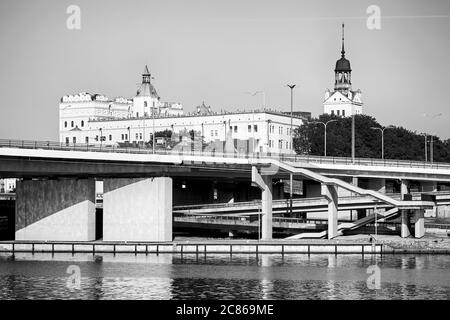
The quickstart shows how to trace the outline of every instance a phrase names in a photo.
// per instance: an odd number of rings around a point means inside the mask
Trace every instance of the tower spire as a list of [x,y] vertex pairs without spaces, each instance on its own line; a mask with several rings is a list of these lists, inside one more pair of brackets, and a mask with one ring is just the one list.
[[341,56],[344,57],[345,57],[344,41],[344,23],[342,23],[342,45]]

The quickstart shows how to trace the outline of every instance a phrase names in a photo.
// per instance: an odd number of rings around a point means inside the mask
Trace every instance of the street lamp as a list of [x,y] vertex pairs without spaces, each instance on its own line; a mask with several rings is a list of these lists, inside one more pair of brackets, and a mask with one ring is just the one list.
[[381,132],[382,144],[382,158],[384,161],[384,131],[387,129],[394,128],[391,126],[389,126],[387,127],[382,128],[378,127],[372,127],[369,129],[375,130],[379,130]]
[[154,110],[152,110],[152,133],[153,131],[152,136],[152,152],[154,155],[155,151],[155,117]]
[[289,84],[285,86],[290,88],[291,96],[291,102],[290,123],[290,136],[291,150],[293,150],[293,90],[296,86],[295,84],[289,85]]
[[326,158],[327,152],[327,134],[326,136],[327,125],[332,122],[336,122],[338,120],[330,120],[326,122],[316,121],[312,122],[322,124],[324,125],[324,155]]
[[425,139],[424,140],[425,159],[425,162],[427,162],[427,152],[428,154],[427,149],[427,134],[425,133],[423,133]]
[[102,130],[104,129],[100,128],[99,131],[100,129],[100,149],[102,146],[103,137]]
[[[293,89],[297,86],[294,84],[290,84],[292,85],[285,85],[290,88],[291,98],[291,103],[290,122],[290,145],[291,153],[293,150],[293,102]],[[290,177],[290,213],[292,216],[293,200],[293,175],[291,172]]]
[[[433,163],[433,155],[434,151],[433,144],[433,135],[431,135],[430,144],[430,162]],[[440,116],[442,116],[442,113],[438,113],[433,115],[430,115],[425,113],[423,116],[432,119],[434,119]],[[427,152],[426,148],[427,140],[425,143],[425,154],[426,152],[425,158],[425,162],[427,162]],[[426,133],[425,136],[426,138]]]

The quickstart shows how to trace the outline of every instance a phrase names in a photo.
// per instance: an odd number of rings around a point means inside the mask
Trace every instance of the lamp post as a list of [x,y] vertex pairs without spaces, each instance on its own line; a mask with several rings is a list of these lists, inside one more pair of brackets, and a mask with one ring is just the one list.
[[[291,153],[293,153],[293,126],[293,89],[297,86],[294,84],[290,84],[292,85],[285,85],[290,88],[291,107],[290,116],[290,145]],[[293,199],[293,175],[291,172],[290,177],[290,214],[292,217]]]
[[[430,162],[433,163],[434,150],[433,145],[433,135],[431,135],[430,142]],[[427,114],[423,114],[423,116],[432,119],[434,119],[440,116],[442,116],[442,113],[436,113],[438,114],[431,115]],[[425,159],[426,162],[427,160],[427,155],[426,153]],[[425,149],[426,151],[426,141],[425,143]],[[428,153],[427,152],[427,151],[424,152]]]
[[381,132],[382,144],[382,158],[384,161],[384,131],[387,129],[394,128],[391,126],[386,127],[382,128],[378,127],[371,127],[372,130],[379,130]]
[[103,137],[102,130],[104,129],[100,128],[99,131],[100,129],[100,149],[102,146]]
[[428,154],[427,149],[427,134],[425,133],[423,133],[425,139],[424,140],[425,159],[425,162],[427,162],[427,152]]
[[431,134],[430,137],[430,162],[433,163],[434,150],[433,145],[433,134]]
[[[352,111],[352,147],[352,163],[355,163],[355,117],[354,110],[353,110]],[[352,110],[353,108],[352,106]]]
[[326,122],[316,121],[312,122],[322,124],[324,125],[324,155],[326,158],[327,152],[327,134],[326,136],[327,125],[330,123],[338,121],[336,120],[330,120]]
[[291,102],[290,121],[290,136],[291,150],[293,150],[293,133],[292,135],[293,129],[293,90],[296,86],[295,84],[289,85],[289,84],[285,86],[290,88],[291,96]]
[[155,151],[155,117],[153,109],[152,112],[152,133],[153,131],[152,136],[152,152],[154,155]]

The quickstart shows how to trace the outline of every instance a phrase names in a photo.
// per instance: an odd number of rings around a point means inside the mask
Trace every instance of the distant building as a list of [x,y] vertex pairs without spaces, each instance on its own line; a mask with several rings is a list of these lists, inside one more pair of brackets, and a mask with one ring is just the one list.
[[16,179],[0,179],[0,193],[8,193],[15,192],[16,186]]
[[323,105],[325,115],[326,114],[332,114],[345,117],[355,114],[363,114],[363,104],[361,98],[361,90],[352,91],[352,89],[350,61],[345,58],[344,39],[344,23],[342,26],[342,43],[341,58],[336,62],[335,73],[335,82],[334,91],[326,90]]
[[[264,110],[229,112],[217,113],[204,103],[196,107],[194,112],[187,114],[183,114],[183,106],[178,103],[160,102],[160,98],[152,84],[150,74],[146,66],[142,78],[142,83],[133,99],[119,98],[111,100],[104,96],[83,93],[73,96],[65,96],[61,99],[60,108],[60,141],[68,145],[77,144],[100,144],[109,145],[136,144],[146,146],[151,142],[153,133],[170,132],[169,136],[156,136],[155,141],[156,146],[173,148],[174,143],[180,144],[192,139],[201,141],[205,144],[222,145],[240,152],[242,148],[250,152],[293,153],[291,138],[291,121],[290,114],[271,110]],[[293,129],[301,126],[310,114],[294,112],[293,117]]]

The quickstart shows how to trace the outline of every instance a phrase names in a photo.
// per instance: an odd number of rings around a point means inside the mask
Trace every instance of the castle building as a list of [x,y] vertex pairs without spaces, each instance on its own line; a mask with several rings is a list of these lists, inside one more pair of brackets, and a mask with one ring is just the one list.
[[[205,144],[227,145],[237,151],[243,149],[248,152],[293,153],[291,122],[290,114],[266,109],[262,110],[229,112],[214,112],[210,106],[206,106],[204,102],[196,108],[194,112],[185,114],[180,103],[161,102],[156,90],[151,81],[151,75],[146,66],[142,78],[142,82],[135,96],[130,99],[121,97],[113,99],[97,94],[82,93],[62,97],[60,105],[60,142],[70,145],[77,144],[120,146],[129,144],[147,146],[152,142],[154,133],[156,148],[168,148],[167,139],[171,142],[169,147],[174,148],[174,143],[180,144],[185,143],[188,139],[201,141]],[[294,113],[292,130],[302,125],[310,113]],[[165,136],[170,132],[170,137]]]
[[323,105],[323,114],[332,114],[345,117],[355,114],[363,114],[363,103],[361,99],[361,90],[352,91],[351,69],[350,62],[345,56],[344,39],[344,24],[342,24],[342,43],[341,58],[336,62],[335,73],[335,82],[334,91],[326,90]]

